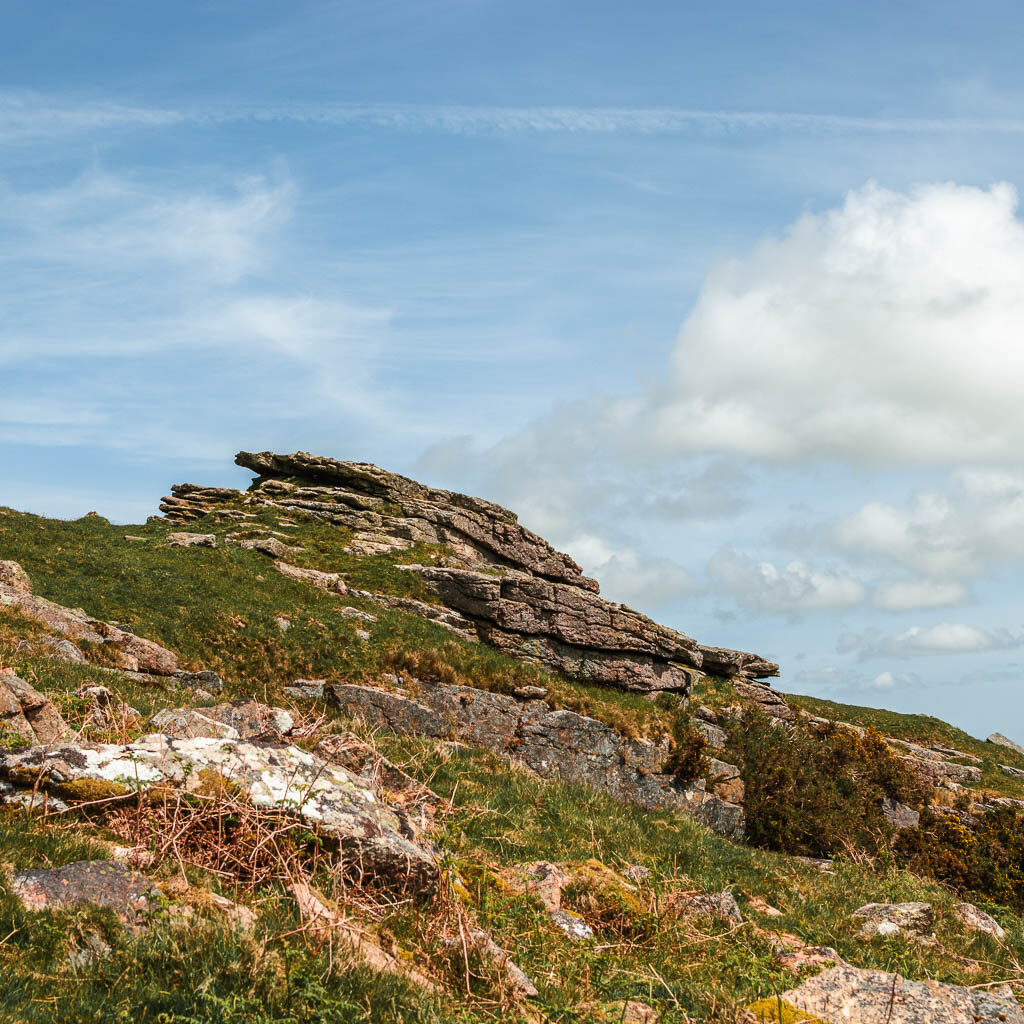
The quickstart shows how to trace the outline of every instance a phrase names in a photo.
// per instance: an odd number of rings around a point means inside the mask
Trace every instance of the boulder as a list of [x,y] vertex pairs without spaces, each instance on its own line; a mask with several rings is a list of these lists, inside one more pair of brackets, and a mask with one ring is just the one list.
[[130,870],[120,863],[111,860],[78,861],[60,868],[23,870],[12,874],[9,887],[29,911],[63,910],[86,904],[110,908],[130,927],[141,925],[158,894],[146,877]]
[[87,659],[80,649],[70,640],[64,637],[43,636],[40,642],[49,649],[48,654],[53,657],[71,664],[87,664]]
[[1024,747],[999,732],[996,732],[987,737],[987,742],[1002,746],[1024,755]]
[[886,820],[899,829],[920,827],[920,813],[912,808],[889,797],[882,797],[882,813]]
[[849,966],[838,966],[824,971],[793,989],[765,1000],[751,1008],[755,1020],[779,1021],[777,1005],[781,1002],[787,1020],[799,1020],[799,1013],[811,1015],[827,1024],[970,1024],[1024,1024],[1024,1012],[1009,989],[977,989],[945,984],[933,981],[912,981],[882,971],[857,969]]
[[719,917],[735,925],[742,924],[743,920],[742,914],[732,893],[728,891],[713,894],[701,893],[688,896],[685,901],[686,910],[691,914]]
[[160,675],[173,675],[178,669],[176,655],[155,643],[108,623],[93,618],[81,609],[69,609],[38,596],[14,584],[0,581],[0,606],[10,607],[61,635],[74,641],[105,645],[108,651],[114,652],[121,668]]
[[183,532],[167,533],[166,540],[167,545],[171,547],[200,547],[213,548],[217,546],[216,536],[212,534],[198,534]]
[[958,918],[968,930],[985,933],[1000,941],[1005,940],[1006,934],[1004,930],[995,919],[972,904],[964,902],[956,905],[954,909]]
[[37,691],[28,683],[11,673],[0,672],[0,731],[6,738],[19,737],[26,745],[56,743],[72,735],[72,731],[51,701]]
[[917,936],[924,936],[930,933],[934,920],[933,908],[928,904],[920,902],[909,902],[900,904],[874,903],[863,906],[853,913],[853,918],[861,924],[859,938],[866,939],[898,935]]
[[212,707],[167,709],[156,714],[150,724],[165,736],[177,738],[215,737],[229,739],[250,739],[258,737],[280,737],[292,732],[295,723],[291,715],[282,709],[270,707],[254,701],[237,701]]
[[32,584],[29,576],[19,563],[9,560],[0,560],[0,583],[22,593],[28,594],[32,593]]
[[284,575],[296,580],[310,584],[325,592],[343,595],[348,591],[341,574],[322,572],[318,570],[298,567],[279,559],[274,562],[275,568]]
[[180,680],[182,685],[194,688],[200,688],[212,694],[219,694],[223,691],[224,685],[222,678],[215,672],[211,670],[202,670],[194,672],[179,670],[174,675]]
[[1024,770],[1012,766],[1000,764],[999,766],[1003,773],[1011,777],[1018,778],[1024,777]]
[[433,891],[440,877],[434,855],[404,836],[402,819],[369,786],[343,767],[294,746],[213,738],[171,739],[156,733],[131,744],[105,744],[38,746],[15,752],[0,751],[0,778],[12,785],[34,788],[72,802],[129,796],[138,790],[159,787],[201,792],[211,778],[227,780],[242,793],[253,807],[297,817],[337,844],[342,867],[349,875],[420,893]]

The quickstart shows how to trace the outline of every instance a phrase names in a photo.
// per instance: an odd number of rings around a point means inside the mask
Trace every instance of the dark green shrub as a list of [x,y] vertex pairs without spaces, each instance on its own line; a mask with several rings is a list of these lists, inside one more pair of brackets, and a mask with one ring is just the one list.
[[850,847],[875,851],[886,844],[893,830],[882,814],[883,796],[919,806],[927,800],[927,790],[898,759],[876,731],[868,730],[862,735],[833,724],[817,727],[802,721],[784,725],[757,709],[750,708],[728,725],[731,752],[745,782],[746,835],[753,844],[793,854],[825,857]]
[[1010,807],[1000,807],[980,817],[975,824],[965,822],[958,814],[923,811],[919,829],[902,831],[896,840],[895,849],[898,857],[914,872],[940,880],[963,892],[976,893],[1018,910],[1024,910],[1024,815]]
[[680,784],[686,785],[705,775],[711,763],[707,754],[708,743],[704,736],[696,729],[684,710],[679,710],[674,717],[671,726],[671,732],[673,747],[664,767],[665,773],[673,775]]

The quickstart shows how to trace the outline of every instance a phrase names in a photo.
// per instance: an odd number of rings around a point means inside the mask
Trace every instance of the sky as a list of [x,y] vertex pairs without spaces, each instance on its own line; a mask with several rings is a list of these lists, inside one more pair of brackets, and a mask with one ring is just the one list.
[[236,450],[302,451],[367,462],[504,503],[601,581],[602,591],[710,644],[754,650],[781,663],[780,689],[944,718],[982,737],[996,729],[1024,741],[1024,224],[1024,67],[1018,57],[1024,10],[1012,2],[731,3],[411,2],[17,2],[0,1],[0,504],[67,519],[95,510],[120,523],[144,520],[176,481],[245,487],[250,476],[232,464]]

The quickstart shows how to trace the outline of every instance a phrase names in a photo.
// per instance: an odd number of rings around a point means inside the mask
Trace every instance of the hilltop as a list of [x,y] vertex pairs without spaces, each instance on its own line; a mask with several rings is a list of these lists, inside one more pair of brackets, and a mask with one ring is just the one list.
[[1023,984],[1024,750],[974,738],[940,721],[788,695],[769,684],[781,671],[765,654],[719,649],[604,598],[578,565],[493,502],[429,487],[374,466],[305,454],[241,453],[236,461],[256,475],[248,491],[176,484],[148,523],[118,527],[93,514],[71,523],[0,509],[0,958],[8,984],[0,997],[0,1020],[21,1021],[633,1021],[1024,1021],[1013,992]]

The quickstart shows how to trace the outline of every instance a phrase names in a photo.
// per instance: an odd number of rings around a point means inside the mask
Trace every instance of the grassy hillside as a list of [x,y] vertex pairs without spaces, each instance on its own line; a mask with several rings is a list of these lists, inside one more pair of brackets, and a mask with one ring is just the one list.
[[[781,942],[833,947],[852,964],[963,984],[1024,979],[1024,928],[1010,908],[982,900],[1009,932],[1005,943],[966,931],[953,912],[954,891],[901,870],[888,852],[848,850],[827,873],[798,859],[729,842],[680,814],[647,812],[578,786],[543,781],[512,763],[457,744],[381,734],[369,738],[381,751],[452,804],[438,819],[437,839],[446,856],[444,890],[429,905],[340,887],[322,868],[312,879],[392,953],[437,983],[436,991],[363,968],[301,926],[282,876],[243,881],[199,866],[187,853],[161,858],[145,870],[167,893],[162,918],[136,936],[102,910],[31,914],[0,884],[0,1021],[201,1022],[396,1021],[622,1021],[626,999],[653,1006],[666,1024],[735,1022],[744,1006],[793,986],[795,975],[776,958]],[[457,637],[424,619],[324,592],[279,574],[267,556],[222,542],[238,525],[202,521],[189,529],[219,534],[218,548],[167,548],[168,523],[115,527],[96,516],[65,523],[1,510],[0,557],[21,562],[40,595],[120,623],[175,650],[190,668],[219,671],[229,697],[257,697],[317,721],[320,735],[351,725],[321,703],[285,698],[282,688],[298,676],[367,682],[396,671],[501,690],[528,683],[548,686],[553,702],[592,715],[635,735],[659,736],[670,729],[677,711],[670,700],[654,701],[597,687],[581,687]],[[145,714],[195,700],[175,679],[154,685],[93,666],[71,666],[46,656],[39,627],[0,608],[0,665],[12,667],[74,716],[73,690],[89,681],[109,686]],[[107,819],[82,813],[40,821],[7,807],[0,810],[0,861],[5,869],[59,865],[108,854],[111,842],[126,839]],[[352,587],[423,598],[415,578],[395,566],[440,556],[437,548],[361,559],[345,552],[346,532],[299,519],[293,526],[266,515],[262,526],[284,532],[307,566],[345,573]],[[986,784],[1017,792],[994,765],[1022,763],[1010,752],[994,752],[942,722],[792,698],[808,710],[918,741],[938,740],[983,758]],[[936,943],[925,946],[901,937],[861,941],[848,914],[864,902],[929,901],[936,909]],[[577,944],[552,925],[536,894],[526,890],[522,866],[537,860],[562,862],[573,877],[563,899],[594,928],[595,939]],[[470,954],[461,940],[468,920],[480,922],[534,980],[541,995],[527,1004],[513,1000],[497,970]],[[259,913],[253,933],[233,932],[207,911],[210,892],[222,892]],[[687,911],[690,895],[732,890],[745,917],[742,924]],[[98,933],[111,947],[111,955],[74,966],[67,953]],[[694,700],[719,707],[734,700],[725,681],[707,680]],[[349,604],[377,615],[367,641],[339,610]],[[651,870],[648,881],[634,885],[623,872],[634,864]]]

